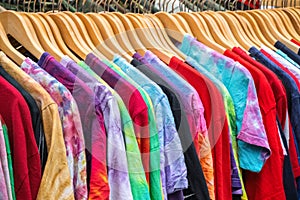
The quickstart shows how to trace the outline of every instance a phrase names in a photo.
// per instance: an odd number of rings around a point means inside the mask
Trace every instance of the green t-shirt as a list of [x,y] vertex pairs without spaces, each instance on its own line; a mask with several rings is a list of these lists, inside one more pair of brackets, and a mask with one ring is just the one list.
[[137,88],[140,93],[142,96],[148,108],[148,114],[150,137],[150,189],[150,193],[151,199],[155,200],[159,200],[163,199],[162,184],[160,173],[160,148],[158,132],[156,125],[154,110],[154,108],[151,99],[145,90],[127,75],[123,72],[121,68],[116,65],[124,65],[129,64],[124,62],[124,60],[118,59],[114,59],[115,64],[112,63],[106,60],[103,60],[103,62],[116,72],[122,77],[130,83],[136,88]]
[[[112,93],[116,99],[119,107],[121,118],[122,131],[124,136],[125,142],[126,151],[128,166],[129,176],[132,194],[134,199],[136,200],[141,198],[141,194],[145,194],[142,199],[148,200],[150,200],[150,195],[141,158],[140,152],[136,138],[135,134],[132,120],[124,103],[120,96],[102,79],[87,65],[82,61],[77,63],[89,74],[107,87]],[[146,187],[144,187],[146,184],[147,191],[140,192]]]
[[4,137],[6,149],[7,155],[8,165],[9,169],[9,173],[10,179],[11,189],[13,200],[16,200],[15,190],[14,183],[13,167],[12,163],[12,159],[10,147],[8,133],[7,127],[2,121],[2,126]]

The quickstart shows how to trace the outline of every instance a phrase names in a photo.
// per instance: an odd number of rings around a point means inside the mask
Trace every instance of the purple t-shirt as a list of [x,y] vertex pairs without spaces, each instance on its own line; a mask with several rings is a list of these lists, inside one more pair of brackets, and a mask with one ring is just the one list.
[[71,92],[78,106],[79,111],[82,123],[82,125],[85,141],[87,165],[87,179],[89,192],[89,196],[105,198],[109,198],[109,189],[107,173],[106,156],[106,134],[103,116],[101,110],[101,103],[92,90],[82,81],[66,68],[64,67],[51,56],[47,53],[44,52],[37,64],[45,70],[60,82]]

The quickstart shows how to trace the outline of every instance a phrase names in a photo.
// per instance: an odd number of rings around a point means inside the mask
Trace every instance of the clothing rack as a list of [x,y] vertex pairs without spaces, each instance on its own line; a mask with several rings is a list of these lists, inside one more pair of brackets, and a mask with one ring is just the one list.
[[[244,200],[287,199],[298,199],[300,195],[300,163],[299,159],[300,131],[299,121],[300,117],[300,9],[298,0],[280,1],[209,0],[205,1],[172,0],[156,1],[134,0],[111,0],[69,1],[61,0],[57,2],[37,1],[2,1],[1,5],[8,10],[0,11],[0,128],[0,191],[0,199],[58,199],[165,200],[240,199]],[[24,185],[21,180],[24,174]]]
[[6,9],[11,10],[33,12],[47,12],[55,10],[61,11],[82,12],[92,12],[111,11],[109,12],[117,11],[123,13],[131,12],[138,13],[155,13],[161,11],[172,13],[181,12],[191,12],[208,11],[241,10],[258,9],[279,8],[300,6],[300,0],[294,0],[245,0],[241,1],[235,0],[185,0],[153,0],[149,1],[141,0],[94,0],[60,0],[56,1],[44,0],[0,0],[0,5]]

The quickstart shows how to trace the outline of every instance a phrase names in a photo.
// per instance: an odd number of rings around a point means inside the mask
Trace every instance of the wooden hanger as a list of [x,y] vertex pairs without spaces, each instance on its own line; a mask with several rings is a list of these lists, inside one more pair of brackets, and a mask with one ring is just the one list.
[[118,12],[111,12],[107,14],[113,15],[120,20],[124,27],[129,40],[136,52],[137,52],[141,55],[144,56],[144,55],[147,50],[143,44],[140,40],[131,22],[125,15]]
[[225,39],[226,38],[229,43],[235,46],[239,46],[243,48],[243,46],[237,41],[235,36],[232,33],[229,26],[228,25],[226,20],[216,12],[203,12],[203,15],[209,16],[214,19],[218,28],[222,33]]
[[[230,36],[229,38],[234,44],[239,45],[239,47],[245,50],[246,51],[250,49],[253,45],[252,41],[248,38],[247,39],[245,33],[242,33],[241,30],[236,30],[235,28],[239,27],[234,25],[231,27],[230,28],[229,23],[233,23],[233,21],[229,22],[227,21],[234,20],[236,19],[230,15],[229,16],[226,21],[226,18],[224,18],[224,15],[220,14],[223,12],[216,12],[216,16],[220,19],[220,26],[223,26],[226,31],[229,35]],[[210,12],[208,13],[213,13],[211,12]],[[237,34],[242,34],[240,35]],[[236,20],[235,22],[237,22]],[[222,27],[221,29],[223,29]]]
[[261,12],[264,12],[265,15],[270,17],[271,19],[272,17],[272,22],[276,27],[279,33],[289,40],[293,38],[290,34],[286,29],[283,20],[282,22],[282,18],[275,13],[274,12],[270,12],[266,10],[262,10]]
[[122,48],[123,49],[131,56],[135,53],[134,48],[133,48],[125,31],[125,29],[123,25],[120,20],[113,15],[109,15],[108,13],[98,13],[101,15],[107,20],[111,27],[113,31],[118,42]]
[[153,40],[155,40],[156,44],[159,44],[161,48],[162,49],[170,54],[175,55],[177,55],[176,54],[170,46],[167,41],[164,40],[164,37],[159,37],[163,35],[159,35],[155,28],[155,26],[153,24],[148,18],[141,14],[135,14],[132,16],[136,16],[136,17],[143,25],[146,31],[148,31],[151,36],[152,36]]
[[202,18],[208,26],[210,31],[213,36],[215,41],[219,44],[227,49],[232,49],[235,45],[233,44],[224,37],[216,22],[215,23],[215,19],[208,15],[201,12],[202,13],[197,13],[199,17],[201,16]]
[[102,52],[104,56],[110,60],[113,60],[114,56],[115,53],[107,46],[106,45],[99,30],[93,20],[85,14],[79,12],[74,13],[76,14],[85,26],[87,31],[89,35],[91,40],[97,49]]
[[[71,30],[72,28],[72,30],[75,35],[75,36],[80,43],[83,48],[85,48],[86,51],[91,52],[95,49],[92,49],[89,45],[81,35],[81,34],[76,25],[74,20],[68,15],[67,14],[62,12],[57,12],[59,13],[54,14],[55,15],[59,16],[64,19],[65,19],[65,24],[66,22]],[[52,15],[50,14],[50,16],[54,16],[53,15],[52,13]]]
[[[48,52],[57,60],[61,60],[61,59],[64,55],[63,53],[52,44],[48,37],[48,35],[41,21],[39,21],[39,19],[34,17],[34,16],[29,13],[20,13],[22,17],[26,18],[27,17],[29,18],[35,30],[39,40],[40,41],[43,48]],[[27,25],[29,25],[28,23]]]
[[251,39],[250,40],[258,47],[260,47],[262,43],[263,44],[264,44],[270,48],[271,46],[271,49],[274,49],[274,46],[272,45],[265,39],[265,43],[261,41],[260,37],[258,37],[249,21],[246,20],[246,18],[240,15],[239,15],[233,11],[227,11],[223,13],[225,13],[230,16],[233,17],[231,18],[235,20],[239,23],[237,23],[241,28],[240,30],[244,32],[246,37]]
[[192,30],[190,28],[186,23],[186,22],[182,16],[177,14],[178,13],[172,13],[172,17],[173,15],[179,23],[179,25],[183,28],[185,32],[192,36],[193,36]]
[[282,20],[286,30],[287,30],[294,39],[297,38],[299,38],[300,40],[300,35],[298,33],[295,29],[293,24],[287,14],[281,10],[277,9],[271,9],[268,11],[276,14],[282,19]]
[[248,51],[252,46],[254,46],[258,47],[258,45],[255,40],[254,42],[251,38],[247,37],[247,35],[244,31],[239,22],[231,15],[226,12],[218,12],[217,14],[221,16],[227,23],[230,28],[230,29],[237,40],[241,45],[244,49]]
[[100,52],[96,46],[95,46],[90,37],[88,33],[84,24],[77,15],[73,14],[75,13],[65,11],[64,13],[60,12],[60,14],[69,16],[75,24],[75,27],[73,27],[74,32],[78,32],[80,36],[85,42],[89,48],[93,51],[93,53],[102,59],[106,58],[106,56],[102,53],[104,50],[103,48],[101,52]]
[[104,17],[96,13],[88,13],[87,15],[94,21],[104,40],[106,45],[114,52],[118,53],[119,54],[125,58],[128,61],[132,60],[132,57],[129,55],[127,53],[119,44],[115,37],[114,33],[110,25]]
[[5,31],[3,26],[2,25],[2,21],[0,24],[0,50],[1,50],[16,63],[19,65],[21,65],[25,59],[25,56],[23,55],[12,46],[7,37],[7,35]]
[[134,17],[138,22],[139,26],[140,25],[142,26],[140,27],[144,33],[147,33],[147,36],[151,43],[159,49],[166,51],[169,53],[171,53],[169,49],[167,49],[167,48],[157,36],[155,36],[154,30],[148,27],[148,25],[145,21],[144,19],[143,21],[139,15],[140,14],[127,13],[126,15]]
[[[198,39],[197,40],[201,42],[207,46],[223,54],[225,51],[227,49],[217,43],[208,36],[203,30],[207,30],[208,29],[207,25],[202,18],[192,14],[184,12],[180,12],[177,14],[179,14],[186,20],[190,27],[193,32],[194,36]],[[197,26],[194,26],[194,24],[197,24]]]
[[85,42],[83,40],[79,41],[77,37],[75,35],[79,33],[74,33],[73,29],[71,27],[64,17],[60,16],[62,15],[52,14],[48,14],[49,17],[51,17],[59,29],[59,30],[61,33],[62,38],[64,42],[68,47],[70,49],[77,54],[80,58],[84,60],[86,57],[91,51],[85,48],[85,46],[81,45]]
[[196,17],[195,19],[198,24],[200,24],[201,28],[203,32],[203,34],[204,34],[212,40],[215,41],[215,40],[208,27],[206,23],[202,17],[203,16],[198,16],[200,15],[196,12],[192,12],[190,13]]
[[[79,60],[78,58],[79,56],[76,51],[71,52],[69,48],[67,46],[65,42],[62,37],[58,27],[52,18],[45,13],[38,13],[38,15],[42,17],[47,23],[51,30],[53,34],[52,34],[55,39],[56,42],[60,50],[66,55],[67,55],[76,62],[79,62]],[[75,56],[73,52],[78,55],[78,57],[76,55]],[[48,33],[49,35],[49,32]]]
[[282,13],[283,12],[290,18],[291,22],[293,22],[292,24],[299,35],[300,35],[300,24],[299,17],[297,17],[297,15],[294,10],[290,9],[288,9],[284,8],[286,9],[281,9]]
[[[260,29],[260,26],[262,26],[262,24],[258,25],[258,23],[254,18],[254,17],[247,12],[239,11],[237,11],[236,14],[244,17],[244,19],[246,19],[250,25],[249,27],[248,25],[248,29],[252,31],[252,34],[254,31],[254,35],[256,35],[264,45],[269,47],[270,48],[274,49],[274,45],[276,41],[276,40],[271,34],[267,34]],[[261,24],[261,21],[260,22]]]
[[185,60],[186,56],[178,49],[170,39],[166,32],[164,27],[160,20],[154,15],[152,14],[147,14],[149,15],[144,15],[153,22],[155,28],[160,35],[161,33],[161,37],[163,37],[162,41],[163,40],[166,41],[172,50],[181,58]]
[[50,27],[46,20],[40,15],[37,13],[30,13],[30,15],[38,20],[43,24],[43,28],[45,29],[45,33],[47,34],[48,38],[53,46],[58,49],[62,52],[59,47],[57,43]]
[[170,37],[176,41],[181,42],[182,42],[183,39],[185,34],[186,34],[185,30],[180,26],[176,19],[176,18],[169,14],[164,12],[157,12],[159,13],[155,13],[155,15],[161,22],[165,28],[166,31],[169,36]]
[[4,32],[7,34],[5,35],[9,34],[12,36],[21,44],[34,56],[37,58],[41,58],[40,57],[44,52],[44,51],[38,41],[35,40],[35,39],[30,32],[29,28],[26,26],[26,22],[18,15],[13,11],[2,11],[4,12],[0,12],[0,23],[2,24]]
[[170,64],[169,63],[171,59],[171,55],[169,55],[162,49],[158,49],[157,46],[149,34],[143,27],[141,23],[134,17],[130,15],[125,15],[130,21],[134,28],[140,40],[147,49],[150,50],[156,55],[164,62],[168,64]]
[[[269,38],[271,42],[273,45],[278,41],[282,42],[284,44],[293,51],[297,53],[298,53],[299,49],[299,47],[283,36],[278,32],[271,19],[262,12],[253,11],[249,11],[248,13],[253,16],[256,21],[257,21],[259,25],[262,29],[264,31],[265,35],[269,35]],[[269,23],[264,23],[267,22]]]

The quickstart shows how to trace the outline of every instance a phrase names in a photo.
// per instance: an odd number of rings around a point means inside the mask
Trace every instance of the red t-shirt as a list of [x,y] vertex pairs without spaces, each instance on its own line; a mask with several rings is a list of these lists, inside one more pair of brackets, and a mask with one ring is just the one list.
[[211,146],[213,147],[212,152],[214,172],[214,176],[215,194],[216,199],[232,199],[231,184],[231,174],[230,155],[229,134],[229,130],[227,121],[225,114],[223,99],[221,94],[214,84],[214,83],[187,64],[175,57],[172,57],[170,61],[169,66],[171,68],[184,78],[188,82],[193,86],[199,95],[203,104],[205,110],[204,114],[208,127],[208,132]]
[[[247,61],[264,73],[273,91],[276,103],[277,116],[278,116],[280,123],[282,127],[285,127],[286,120],[288,116],[287,115],[287,99],[285,89],[281,82],[275,74],[270,70],[263,65],[252,58],[245,52],[241,49],[237,47],[233,47],[233,52],[234,52]],[[294,141],[294,137],[292,131],[291,125],[289,122],[289,134],[290,138],[289,145],[289,149],[290,157],[293,169],[294,175],[296,178],[300,176],[300,166],[299,166],[297,153]]]
[[300,46],[300,42],[298,40],[292,39],[291,38],[291,42],[292,42],[297,45]]
[[[243,174],[246,192],[249,199],[285,199],[285,194],[283,184],[283,178],[282,174],[284,158],[283,152],[278,132],[276,121],[276,104],[273,92],[264,74],[258,69],[232,51],[226,50],[224,53],[225,56],[229,57],[242,64],[251,74],[253,78],[255,84],[260,108],[263,119],[263,121],[267,135],[272,154],[265,164],[262,169],[258,174],[245,170]],[[270,183],[272,183],[272,187],[270,187]]]
[[294,75],[279,62],[269,54],[265,51],[263,49],[259,50],[266,56],[274,63],[283,70],[290,75],[290,76],[295,82],[299,90],[300,90],[300,84],[298,80],[295,76],[296,75]]
[[4,120],[7,126],[13,162],[14,182],[15,191],[17,199],[36,199],[40,184],[41,178],[41,166],[39,153],[37,145],[35,141],[33,129],[32,127],[30,111],[26,102],[20,93],[3,78],[0,75],[0,113]]

